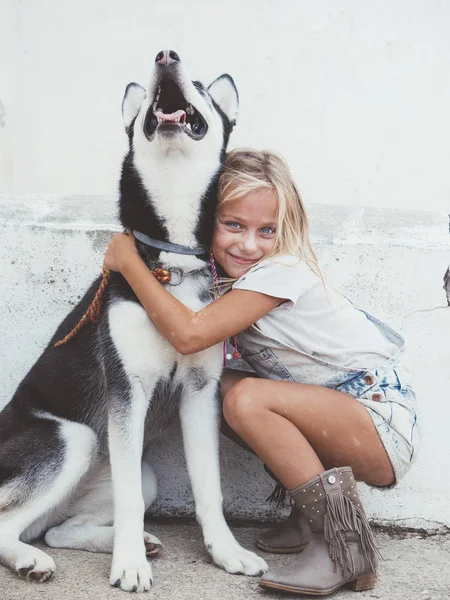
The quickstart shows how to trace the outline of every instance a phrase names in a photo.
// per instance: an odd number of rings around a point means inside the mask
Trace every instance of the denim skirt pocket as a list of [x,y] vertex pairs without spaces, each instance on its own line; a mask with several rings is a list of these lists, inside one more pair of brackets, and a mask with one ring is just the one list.
[[249,364],[260,377],[274,380],[289,381],[293,382],[294,380],[291,374],[285,366],[269,348],[266,348],[254,354],[242,354],[242,358]]

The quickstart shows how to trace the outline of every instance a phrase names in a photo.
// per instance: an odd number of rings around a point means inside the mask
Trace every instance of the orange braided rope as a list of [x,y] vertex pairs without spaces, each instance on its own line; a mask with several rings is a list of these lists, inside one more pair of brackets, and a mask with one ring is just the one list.
[[[99,320],[102,306],[102,299],[105,291],[110,279],[111,273],[110,269],[104,269],[102,272],[102,279],[100,285],[92,302],[76,326],[65,337],[54,344],[55,348],[60,346],[68,342],[75,337],[82,328],[89,320],[94,323]],[[171,273],[165,269],[157,268],[151,272],[157,280],[165,284],[171,281]]]
[[70,341],[74,337],[76,336],[81,329],[89,320],[95,322],[99,319],[101,310],[101,304],[103,295],[109,282],[111,273],[108,269],[104,269],[102,273],[102,279],[93,301],[89,306],[87,310],[78,323],[63,339],[55,343],[53,347],[58,347]]

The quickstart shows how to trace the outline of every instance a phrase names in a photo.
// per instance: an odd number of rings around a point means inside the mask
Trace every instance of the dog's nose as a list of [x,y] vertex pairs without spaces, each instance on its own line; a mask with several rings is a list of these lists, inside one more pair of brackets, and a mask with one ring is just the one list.
[[171,50],[163,50],[158,53],[155,59],[155,63],[158,63],[162,65],[167,66],[175,62],[181,62],[179,55],[175,51]]

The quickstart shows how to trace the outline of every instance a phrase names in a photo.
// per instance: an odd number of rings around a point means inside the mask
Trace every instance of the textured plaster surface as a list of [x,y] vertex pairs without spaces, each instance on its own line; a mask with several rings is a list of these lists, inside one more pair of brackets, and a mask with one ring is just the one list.
[[[309,207],[313,241],[329,280],[340,288],[357,304],[389,323],[405,336],[409,349],[409,359],[423,415],[423,440],[418,460],[411,471],[394,490],[384,492],[361,486],[369,516],[376,522],[438,531],[450,527],[450,478],[442,476],[444,466],[450,463],[450,448],[448,441],[450,370],[450,313],[443,288],[443,276],[450,261],[450,244],[447,215],[440,213],[370,209],[316,205]],[[113,230],[117,229],[115,200],[111,197],[92,196],[46,197],[31,195],[0,195],[0,275],[2,283],[0,302],[0,362],[3,371],[0,383],[0,406],[6,403],[23,376],[37,358],[58,324],[101,270],[103,253]],[[282,517],[288,508],[277,510],[264,500],[273,487],[259,460],[224,438],[221,450],[222,472],[226,514],[236,518],[264,520]],[[159,479],[159,495],[153,510],[156,515],[192,515],[194,508],[185,466],[178,426],[174,425],[165,438],[151,445],[151,457]]]

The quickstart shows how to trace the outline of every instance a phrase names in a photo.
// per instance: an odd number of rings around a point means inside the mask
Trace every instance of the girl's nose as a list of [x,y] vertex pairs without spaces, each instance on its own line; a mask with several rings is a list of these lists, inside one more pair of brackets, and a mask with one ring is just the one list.
[[247,232],[247,234],[243,236],[242,237],[241,239],[243,247],[246,251],[251,251],[256,249],[257,247],[257,242],[255,234],[251,232]]

